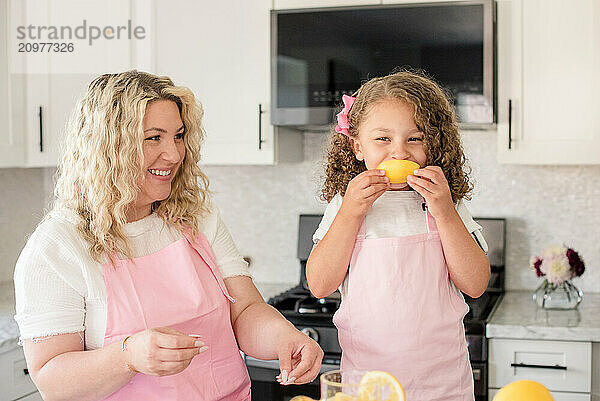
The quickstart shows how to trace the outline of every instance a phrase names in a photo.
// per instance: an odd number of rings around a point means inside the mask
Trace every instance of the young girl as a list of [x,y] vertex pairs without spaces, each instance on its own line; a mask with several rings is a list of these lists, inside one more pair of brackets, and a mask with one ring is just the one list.
[[[316,244],[308,260],[307,277],[311,292],[318,297],[325,297],[340,287],[343,302],[334,317],[342,350],[342,369],[385,370],[397,377],[410,401],[473,401],[473,383],[462,319],[469,309],[459,291],[478,298],[487,286],[490,270],[480,226],[474,222],[462,201],[472,189],[463,167],[465,162],[453,109],[441,89],[428,79],[410,72],[400,72],[368,81],[352,97],[344,96],[345,107],[338,115],[338,124],[331,142],[322,197],[330,203],[313,239]],[[380,162],[392,159],[410,160],[422,166],[402,184],[390,184],[383,170],[376,169]]]

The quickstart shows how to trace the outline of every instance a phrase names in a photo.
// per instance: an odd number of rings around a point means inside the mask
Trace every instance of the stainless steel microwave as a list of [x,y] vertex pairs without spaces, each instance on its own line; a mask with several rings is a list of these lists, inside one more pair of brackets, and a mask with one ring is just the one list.
[[461,128],[485,128],[493,126],[495,119],[495,3],[491,0],[465,1],[326,8],[275,10],[271,11],[271,117],[273,125],[322,129],[333,122],[343,94],[351,94],[365,81],[373,77],[385,75],[399,68],[422,70],[437,81],[449,94],[455,106]]

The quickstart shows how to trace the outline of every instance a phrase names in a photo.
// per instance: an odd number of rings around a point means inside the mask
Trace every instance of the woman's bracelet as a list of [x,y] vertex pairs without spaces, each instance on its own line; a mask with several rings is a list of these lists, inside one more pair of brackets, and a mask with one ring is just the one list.
[[[132,336],[127,336],[123,339],[122,344],[122,351],[125,352],[126,352],[126,344],[127,340]],[[124,365],[131,371],[135,373],[140,373],[139,371],[133,368],[127,363]]]

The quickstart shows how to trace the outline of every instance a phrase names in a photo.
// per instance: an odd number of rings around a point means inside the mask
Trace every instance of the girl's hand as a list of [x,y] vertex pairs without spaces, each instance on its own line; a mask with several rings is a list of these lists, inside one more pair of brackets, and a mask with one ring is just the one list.
[[389,178],[385,176],[385,170],[372,169],[362,172],[351,180],[348,185],[343,199],[342,206],[348,213],[360,218],[364,217],[367,213],[376,199],[381,196],[384,192],[390,188]]
[[201,340],[174,329],[167,327],[159,327],[145,330],[134,335],[127,339],[125,348],[127,353],[127,362],[130,367],[141,373],[158,376],[163,376],[172,375],[180,372],[187,368],[195,356],[208,349]]
[[443,172],[439,166],[429,166],[415,170],[413,175],[407,176],[407,182],[411,187],[425,198],[430,213],[436,220],[445,218],[450,216],[456,212],[449,187],[448,183]]

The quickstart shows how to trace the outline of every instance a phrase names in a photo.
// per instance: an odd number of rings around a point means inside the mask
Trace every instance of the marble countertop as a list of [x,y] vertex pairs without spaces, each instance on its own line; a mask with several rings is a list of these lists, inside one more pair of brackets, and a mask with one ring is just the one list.
[[19,334],[18,327],[13,317],[15,312],[14,291],[13,282],[1,282],[0,285],[0,353],[8,351],[17,347],[17,342]]
[[533,291],[507,291],[504,296],[499,306],[488,321],[486,328],[486,337],[491,338],[504,338],[542,340],[586,341],[595,342],[600,342],[600,293],[584,293],[583,299],[578,308],[574,310],[546,310],[538,307],[532,298]]

